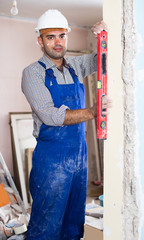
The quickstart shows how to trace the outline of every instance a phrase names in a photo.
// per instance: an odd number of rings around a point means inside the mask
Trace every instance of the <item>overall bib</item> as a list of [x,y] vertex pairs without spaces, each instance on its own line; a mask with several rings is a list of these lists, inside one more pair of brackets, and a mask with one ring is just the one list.
[[[60,126],[50,126],[42,124],[39,135],[37,139],[37,144],[33,154],[33,165],[30,176],[30,190],[33,200],[31,216],[28,228],[27,236],[27,240],[79,240],[83,235],[84,228],[86,196],[87,174],[87,151],[85,135],[85,123],[80,123],[80,124]],[[67,106],[72,110],[84,108],[85,106],[85,100],[84,85],[79,82],[74,70],[69,67],[69,71],[73,79],[74,83],[72,84],[58,84],[55,77],[52,69],[46,69],[45,63],[39,62],[45,69],[45,84],[51,94],[55,107],[59,108],[63,104]]]

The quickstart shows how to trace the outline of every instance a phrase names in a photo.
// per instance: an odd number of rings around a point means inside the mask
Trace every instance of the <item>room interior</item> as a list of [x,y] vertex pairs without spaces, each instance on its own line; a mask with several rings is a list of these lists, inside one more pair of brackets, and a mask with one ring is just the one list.
[[[0,28],[1,29],[0,48],[1,55],[0,62],[1,63],[0,76],[3,86],[0,91],[0,101],[3,103],[1,107],[1,121],[0,130],[2,138],[0,140],[0,149],[12,176],[14,176],[14,155],[12,147],[11,137],[12,123],[10,114],[25,113],[30,113],[31,110],[24,96],[21,91],[21,80],[22,70],[28,65],[41,57],[41,50],[37,44],[36,37],[34,30],[37,18],[48,8],[58,8],[69,20],[72,31],[69,36],[69,54],[82,54],[96,50],[96,42],[93,38],[90,29],[94,23],[103,19],[109,25],[108,86],[108,92],[114,101],[114,106],[108,118],[108,140],[104,142],[104,147],[100,146],[99,152],[100,156],[103,160],[99,162],[101,167],[99,171],[104,179],[104,209],[105,213],[104,220],[104,229],[103,240],[125,239],[128,240],[136,239],[143,240],[142,236],[143,216],[142,208],[143,190],[143,184],[141,181],[142,174],[139,169],[139,161],[143,170],[142,158],[138,157],[139,151],[135,142],[134,136],[138,136],[135,132],[137,125],[135,118],[135,109],[131,108],[132,104],[135,108],[134,100],[139,101],[139,92],[143,89],[143,85],[138,85],[142,87],[135,96],[134,73],[135,68],[132,59],[135,58],[133,54],[135,49],[134,42],[130,40],[135,38],[134,12],[134,1],[123,0],[123,5],[120,0],[107,0],[103,1],[99,0],[81,1],[51,1],[17,0],[18,15],[12,16],[10,12],[12,5],[12,1],[6,0],[0,0]],[[92,122],[87,125],[87,139],[89,151],[89,179],[88,183],[92,183],[96,180],[100,180],[98,176],[98,172],[94,139]],[[87,84],[87,79],[85,81],[87,100],[86,104],[90,104],[89,86]],[[96,186],[92,184],[88,193],[95,197],[98,192],[95,192]],[[95,77],[90,81],[92,84],[90,90],[93,92]],[[140,111],[137,106],[136,110],[138,115]],[[142,143],[142,137],[140,134],[140,142]],[[135,6],[135,11],[140,12]],[[138,129],[139,134],[142,131]],[[90,229],[90,234],[92,233],[92,229]],[[133,135],[131,129],[134,130]],[[130,200],[131,204],[127,204]]]
[[[88,53],[92,52],[92,50],[96,51],[96,43],[95,39],[92,39],[90,29],[93,23],[100,21],[102,18],[102,1],[92,1],[88,3],[76,2],[75,5],[72,1],[66,2],[67,1],[61,2],[56,1],[50,2],[47,7],[47,1],[42,3],[38,0],[36,3],[29,1],[17,1],[18,15],[14,16],[9,12],[12,6],[12,1],[2,1],[1,6],[2,10],[0,14],[3,21],[8,24],[11,22],[15,29],[10,27],[11,31],[16,31],[16,24],[26,24],[25,26],[23,25],[23,34],[26,30],[26,26],[29,22],[29,26],[35,25],[37,19],[46,8],[54,8],[57,6],[58,9],[62,11],[64,15],[68,18],[70,25],[74,30],[70,33],[68,50],[68,54],[81,54]],[[99,155],[92,150],[96,147],[93,142],[97,136],[93,137],[93,135],[95,130],[91,129],[93,124],[87,122],[87,137],[89,157],[89,185],[93,185],[95,181],[101,182],[103,173],[103,158],[102,153],[103,151],[102,142],[99,144],[100,146]],[[88,96],[91,94],[96,95],[96,89],[95,79],[91,81],[94,81],[95,86],[92,86],[95,92],[94,94],[92,89],[89,90],[88,86],[87,79],[85,79],[86,95],[86,105],[89,105],[90,98],[95,98],[92,96]],[[7,153],[4,152],[4,156],[9,158],[8,165],[13,174],[12,159],[12,153],[9,146]],[[32,30],[33,38],[35,34],[35,38],[33,46],[36,50],[34,54],[31,54],[31,58],[37,59],[38,53],[40,57],[40,50],[36,44],[36,35]],[[19,112],[31,111],[22,94],[18,93],[21,94],[24,107],[18,106],[23,110]],[[18,112],[16,104],[14,110],[9,109],[9,112]],[[16,84],[20,83],[22,68],[20,73],[19,71],[19,78]],[[96,161],[100,162],[99,167],[100,169],[96,168]],[[15,48],[13,45],[13,51],[16,52],[16,48],[18,47],[16,42]],[[95,190],[95,186],[91,186],[92,190],[87,190],[90,192]],[[98,158],[102,160],[96,160],[96,154]],[[15,55],[16,60],[16,55],[11,52],[10,55]],[[77,41],[73,40],[78,36]],[[22,57],[29,58],[26,55]],[[19,91],[19,89],[15,89],[15,91]],[[102,194],[102,190],[100,187],[100,191]],[[35,11],[33,7],[35,4]],[[7,127],[7,131],[9,131],[8,126]],[[18,58],[21,56],[17,56],[17,60]],[[28,63],[30,63],[30,57]],[[21,39],[18,43],[20,44]],[[91,14],[88,16],[89,12]],[[87,11],[87,14],[84,12]],[[7,157],[5,155],[6,153]]]
[[[94,50],[96,52],[96,41],[92,36],[91,30],[92,25],[102,19],[102,1],[81,2],[61,1],[54,1],[47,3],[47,1],[36,1],[17,1],[18,14],[14,16],[10,11],[12,7],[12,1],[2,1],[0,15],[3,34],[3,39],[0,40],[5,43],[7,50],[3,47],[3,57],[7,51],[7,62],[10,66],[9,71],[5,74],[7,66],[4,58],[4,67],[1,74],[5,77],[5,86],[3,87],[7,89],[10,101],[7,102],[3,108],[3,122],[1,130],[4,136],[2,144],[3,147],[2,152],[7,165],[14,179],[16,185],[26,205],[32,201],[28,191],[28,173],[30,172],[32,151],[35,145],[35,141],[32,135],[32,122],[31,115],[27,120],[27,115],[31,114],[31,110],[24,96],[21,91],[21,77],[24,67],[36,60],[40,58],[42,54],[40,48],[37,44],[37,36],[34,30],[38,18],[47,8],[57,8],[66,16],[72,29],[71,33],[69,35],[69,42],[67,55],[78,55],[90,53]],[[96,136],[96,131],[95,122],[86,123],[89,162],[88,189],[88,203],[94,199],[100,204],[99,196],[103,194],[103,141],[97,141]],[[89,79],[85,79],[84,82],[86,90],[86,106],[92,105],[96,97],[96,76],[92,75]],[[21,128],[21,121],[23,125]],[[11,43],[9,45],[9,39]],[[29,162],[27,163],[27,158]]]

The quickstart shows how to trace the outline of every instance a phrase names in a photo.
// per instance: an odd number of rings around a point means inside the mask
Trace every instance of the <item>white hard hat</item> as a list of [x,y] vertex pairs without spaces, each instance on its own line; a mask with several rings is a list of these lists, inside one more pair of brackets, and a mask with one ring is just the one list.
[[38,20],[37,27],[35,28],[36,32],[40,33],[39,32],[39,30],[49,28],[63,28],[67,30],[69,32],[72,30],[69,28],[67,19],[64,17],[60,11],[54,9],[50,9],[44,13]]

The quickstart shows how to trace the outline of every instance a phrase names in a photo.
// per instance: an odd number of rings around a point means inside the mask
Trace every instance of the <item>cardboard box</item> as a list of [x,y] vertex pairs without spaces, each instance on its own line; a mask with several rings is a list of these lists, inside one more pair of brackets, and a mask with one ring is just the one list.
[[84,227],[85,231],[85,236],[84,240],[103,240],[103,231],[93,227],[86,224],[85,225]]

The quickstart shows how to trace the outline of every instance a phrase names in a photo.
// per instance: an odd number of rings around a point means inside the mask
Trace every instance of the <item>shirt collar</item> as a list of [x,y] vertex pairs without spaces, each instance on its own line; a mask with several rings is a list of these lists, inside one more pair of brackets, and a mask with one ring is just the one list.
[[[57,67],[56,64],[54,64],[44,53],[43,56],[40,60],[41,61],[46,65],[46,69],[50,68],[54,68]],[[69,68],[70,65],[69,64],[65,58],[64,57],[63,62],[64,67]]]

